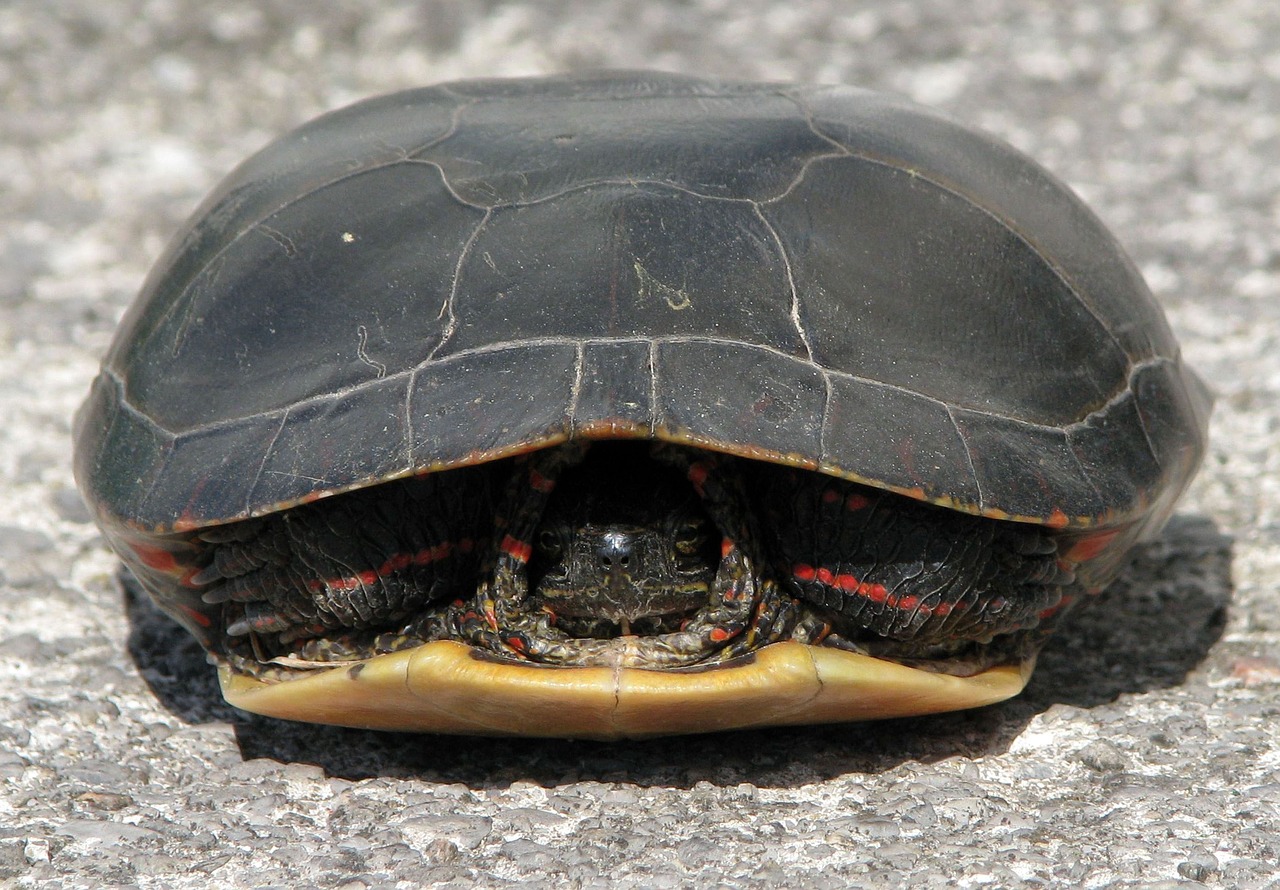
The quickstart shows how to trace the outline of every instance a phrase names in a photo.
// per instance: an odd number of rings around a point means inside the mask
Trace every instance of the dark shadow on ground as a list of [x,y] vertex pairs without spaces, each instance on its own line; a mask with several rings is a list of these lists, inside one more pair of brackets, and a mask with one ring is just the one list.
[[1036,674],[1025,693],[1010,702],[970,712],[871,723],[777,729],[616,743],[551,740],[461,738],[364,731],[307,725],[246,715],[223,703],[214,674],[196,643],[136,592],[126,596],[131,624],[129,649],[143,676],[162,703],[185,722],[232,722],[244,757],[316,764],[333,776],[351,779],[385,776],[497,788],[519,780],[554,786],[585,780],[688,788],[702,780],[718,785],[790,786],[851,773],[881,773],[908,761],[929,762],[955,756],[975,757],[1004,751],[1033,718],[1056,704],[1092,709],[1129,694],[1182,685],[1221,635],[1230,597],[1231,543],[1206,518],[1175,519],[1160,540],[1141,548],[1121,579],[1065,625],[1042,653]]

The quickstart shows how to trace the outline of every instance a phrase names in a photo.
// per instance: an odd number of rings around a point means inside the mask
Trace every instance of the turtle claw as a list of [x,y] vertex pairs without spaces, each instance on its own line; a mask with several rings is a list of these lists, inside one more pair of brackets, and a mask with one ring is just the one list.
[[263,591],[260,583],[252,583],[252,579],[248,577],[226,579],[201,594],[202,601],[209,604],[220,604],[230,602],[248,603],[261,602],[266,602],[268,598]]
[[212,544],[221,544],[248,541],[258,534],[263,523],[260,519],[250,519],[229,524],[202,529],[196,533],[195,537],[202,542]]
[[292,621],[278,612],[268,610],[263,603],[249,603],[242,617],[227,625],[226,632],[228,636],[245,636],[251,634],[281,634],[297,627],[299,622]]
[[[220,570],[215,562],[207,566],[194,574],[188,579],[188,583],[193,586],[202,587],[210,585],[226,579],[227,576]],[[205,602],[216,602],[221,600],[212,600],[208,599],[206,594]]]
[[1046,534],[1026,534],[1013,538],[1012,547],[1017,553],[1027,556],[1045,556],[1056,553],[1059,549],[1058,542],[1052,537]]
[[222,604],[232,600],[232,593],[230,589],[230,585],[223,584],[202,593],[200,598],[203,603],[214,605]]

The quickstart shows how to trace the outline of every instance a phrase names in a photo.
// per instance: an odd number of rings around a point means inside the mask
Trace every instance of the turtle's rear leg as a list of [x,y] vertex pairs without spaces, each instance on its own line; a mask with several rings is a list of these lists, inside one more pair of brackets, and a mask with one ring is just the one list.
[[752,473],[752,491],[770,529],[771,561],[781,583],[833,620],[839,633],[848,638],[882,638],[927,646],[972,640],[985,643],[997,635],[1030,628],[1055,609],[1074,583],[1073,567],[1058,555],[1058,542],[1052,531],[1036,525],[1002,522],[940,508],[847,481],[761,465]]
[[300,640],[360,630],[388,629],[436,601],[454,597],[475,578],[482,534],[490,512],[489,469],[466,468],[390,482],[302,505],[262,518],[205,530],[198,534],[203,568],[188,581],[206,605],[218,608],[227,637],[260,640],[269,653]]

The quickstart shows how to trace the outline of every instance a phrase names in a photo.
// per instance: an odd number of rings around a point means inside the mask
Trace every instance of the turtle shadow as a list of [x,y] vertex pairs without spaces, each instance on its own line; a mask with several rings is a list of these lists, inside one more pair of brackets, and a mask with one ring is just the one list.
[[353,780],[387,776],[494,789],[519,781],[554,787],[583,781],[622,782],[633,785],[690,788],[703,781],[719,786],[787,787],[849,774],[879,774],[907,762],[933,762],[957,756],[974,758],[1003,752],[1036,716],[1057,705],[1088,709],[1114,702],[1120,696],[1182,685],[1222,634],[1230,595],[1231,543],[1207,518],[1175,518],[1161,539],[1139,549],[1122,577],[1065,625],[1044,649],[1035,675],[1023,694],[1008,702],[972,711],[869,723],[783,728],[609,743],[564,740],[463,738],[368,731],[311,725],[247,715],[225,704],[202,649],[140,594],[129,595],[130,653],[158,699],[180,718],[191,723],[231,722],[243,756],[320,766],[328,776]]

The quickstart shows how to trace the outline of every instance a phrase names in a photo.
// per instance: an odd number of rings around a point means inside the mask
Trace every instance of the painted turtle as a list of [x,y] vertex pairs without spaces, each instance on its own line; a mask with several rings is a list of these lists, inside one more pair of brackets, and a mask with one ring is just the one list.
[[268,146],[224,180],[169,248],[125,318],[77,422],[76,476],[109,541],[151,595],[210,650],[228,700],[242,709],[294,719],[388,729],[605,738],[927,713],[993,703],[1022,689],[1042,641],[1070,604],[1109,583],[1133,542],[1160,530],[1202,457],[1209,402],[1133,264],[1068,188],[1005,144],[903,101],[856,89],[712,82],[662,74],[614,74],[459,82],[372,99],[322,117]]

